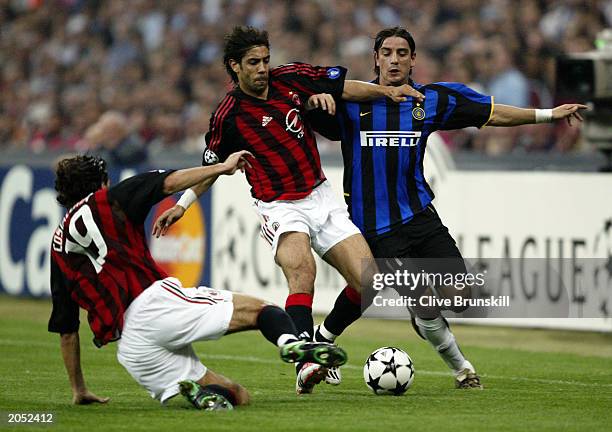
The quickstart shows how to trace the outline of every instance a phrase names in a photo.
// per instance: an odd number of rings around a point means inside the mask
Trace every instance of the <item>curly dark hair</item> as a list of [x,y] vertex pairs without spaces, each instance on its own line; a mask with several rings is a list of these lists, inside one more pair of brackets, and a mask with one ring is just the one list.
[[256,46],[266,46],[269,50],[269,41],[267,31],[258,29],[250,26],[236,26],[231,33],[225,35],[224,40],[225,44],[224,49],[224,56],[223,60],[226,70],[231,77],[234,83],[238,82],[237,74],[233,71],[230,65],[230,59],[240,63],[245,54],[252,48]]
[[58,162],[56,169],[55,189],[57,192],[57,202],[65,208],[70,208],[89,194],[98,190],[108,181],[108,176],[106,168],[106,161],[99,157],[87,155],[79,155],[77,156],[63,159]]

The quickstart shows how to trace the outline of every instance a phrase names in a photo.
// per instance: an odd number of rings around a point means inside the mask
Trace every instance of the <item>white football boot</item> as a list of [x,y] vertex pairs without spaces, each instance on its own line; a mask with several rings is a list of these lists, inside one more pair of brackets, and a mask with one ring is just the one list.
[[297,375],[296,382],[296,392],[298,395],[303,394],[308,394],[312,393],[314,386],[324,380],[329,369],[318,364],[309,362],[303,364]]

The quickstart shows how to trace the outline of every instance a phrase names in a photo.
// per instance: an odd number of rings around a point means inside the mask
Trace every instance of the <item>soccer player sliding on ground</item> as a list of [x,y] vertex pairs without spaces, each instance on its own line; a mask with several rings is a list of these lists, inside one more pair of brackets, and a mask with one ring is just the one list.
[[196,341],[217,339],[226,334],[259,328],[266,339],[279,347],[281,359],[287,362],[310,362],[328,367],[346,363],[346,353],[335,345],[300,340],[292,320],[283,309],[253,297],[205,287],[185,288],[178,279],[168,276],[153,260],[146,241],[144,222],[151,208],[167,196],[220,175],[232,175],[235,171],[249,166],[250,153],[243,151],[230,154],[224,162],[211,167],[200,167],[175,171],[154,171],[134,176],[110,188],[104,159],[88,156],[78,156],[61,160],[56,170],[57,201],[68,210],[53,237],[51,252],[51,287],[53,308],[48,327],[49,331],[61,334],[61,351],[72,389],[74,404],[105,403],[109,399],[99,397],[88,390],[81,369],[79,333],[79,307],[86,310],[96,346],[101,347],[113,341],[118,341],[117,358],[135,380],[147,390],[152,397],[163,403],[180,392],[197,408],[207,410],[230,409],[235,405],[248,404],[250,397],[245,388],[229,379],[206,368],[195,354],[191,344]]
[[[369,102],[349,102],[327,95],[322,110],[310,111],[309,118],[314,129],[333,140],[341,140],[344,159],[344,194],[352,221],[360,228],[375,258],[426,258],[425,268],[417,268],[415,272],[466,274],[465,264],[455,242],[442,222],[432,203],[434,195],[426,181],[423,169],[423,158],[428,137],[432,132],[474,126],[512,126],[566,119],[570,125],[573,119],[582,121],[579,111],[588,107],[577,104],[562,105],[552,109],[526,109],[503,105],[494,105],[493,97],[480,94],[460,83],[443,82],[421,85],[411,81],[411,73],[416,64],[416,46],[411,34],[402,27],[381,30],[374,41],[374,64],[377,77],[373,82],[385,86],[411,85],[425,96],[425,102],[411,97],[399,103],[385,97]],[[419,335],[431,344],[454,373],[456,388],[483,388],[473,365],[465,358],[439,309],[423,307],[411,309],[413,325]],[[359,292],[349,286],[332,311],[315,333],[315,340],[332,341],[362,314]],[[439,295],[445,289],[447,298],[470,295],[469,290],[460,290],[453,287],[435,287]],[[426,286],[422,293],[433,293]]]
[[[345,79],[346,69],[339,67],[321,67],[300,63],[289,64],[269,69],[270,53],[267,32],[250,27],[237,27],[225,37],[224,62],[226,69],[236,86],[224,98],[212,116],[209,131],[205,137],[203,165],[213,165],[226,159],[231,152],[246,149],[255,156],[245,171],[262,224],[261,235],[270,244],[276,262],[282,269],[288,283],[289,293],[285,305],[287,313],[291,316],[301,337],[311,339],[313,331],[312,307],[316,266],[311,249],[339,271],[349,284],[360,288],[362,259],[373,259],[369,248],[358,228],[351,222],[344,206],[339,203],[324,175],[312,128],[304,120],[307,109],[324,102],[316,96],[307,103],[312,95],[327,93],[346,100],[359,101],[388,97],[397,102],[404,101],[408,94],[420,100],[423,96],[408,86],[383,86]],[[192,202],[212,185],[217,177],[212,177],[205,182],[187,191],[175,206],[162,214],[155,223],[155,235],[163,235],[169,226],[181,217]],[[297,367],[296,390],[298,394],[311,393],[314,386],[326,376],[328,370],[317,364],[301,363]]]

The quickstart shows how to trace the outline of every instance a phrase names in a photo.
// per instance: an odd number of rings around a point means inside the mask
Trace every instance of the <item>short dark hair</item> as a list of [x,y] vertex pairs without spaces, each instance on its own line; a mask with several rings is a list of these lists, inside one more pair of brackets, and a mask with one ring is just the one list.
[[55,183],[55,189],[57,192],[57,202],[65,208],[70,208],[89,194],[98,190],[108,181],[108,176],[106,168],[106,161],[99,157],[87,155],[79,155],[77,156],[63,159],[58,162],[55,172],[56,176]]
[[[375,38],[374,48],[374,52],[378,52],[378,51],[386,39],[390,37],[399,37],[403,38],[408,42],[412,55],[415,55],[416,47],[414,39],[410,33],[404,28],[397,26],[396,27],[388,28],[379,31]],[[375,64],[374,70],[378,76],[380,68]]]
[[250,26],[236,26],[231,33],[225,35],[224,40],[225,44],[224,49],[224,56],[223,60],[226,70],[234,82],[238,82],[237,74],[232,69],[230,65],[230,59],[240,63],[247,51],[256,46],[266,46],[269,50],[269,41],[267,31],[258,29]]

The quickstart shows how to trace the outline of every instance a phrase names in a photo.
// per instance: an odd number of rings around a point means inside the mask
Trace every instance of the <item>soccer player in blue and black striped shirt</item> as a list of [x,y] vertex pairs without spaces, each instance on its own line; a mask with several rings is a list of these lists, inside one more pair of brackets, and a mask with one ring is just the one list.
[[[311,113],[311,124],[321,133],[331,139],[341,140],[344,163],[344,194],[352,220],[361,229],[376,258],[452,258],[453,271],[465,273],[465,265],[456,244],[431,203],[435,196],[426,181],[423,169],[423,160],[428,137],[432,132],[474,126],[509,126],[565,119],[571,124],[571,119],[582,120],[578,111],[587,106],[574,104],[564,105],[548,110],[534,110],[494,104],[493,97],[480,94],[463,84],[444,82],[422,85],[413,82],[410,76],[416,61],[416,48],[414,40],[407,30],[396,27],[380,31],[375,40],[374,48],[375,70],[378,76],[374,82],[378,84],[397,86],[408,83],[425,96],[423,104],[411,98],[398,104],[386,98],[361,103],[338,101],[337,114],[333,117],[321,112]],[[472,364],[463,356],[448,325],[438,311],[432,316],[413,309],[413,324],[420,335],[431,343],[455,374],[457,387],[468,388],[472,387],[481,388],[480,380]],[[338,297],[334,309],[317,330],[317,338],[332,340],[360,315],[358,307],[359,295],[348,286]]]

